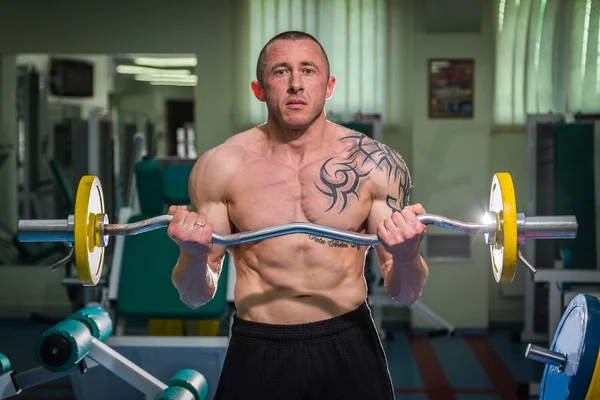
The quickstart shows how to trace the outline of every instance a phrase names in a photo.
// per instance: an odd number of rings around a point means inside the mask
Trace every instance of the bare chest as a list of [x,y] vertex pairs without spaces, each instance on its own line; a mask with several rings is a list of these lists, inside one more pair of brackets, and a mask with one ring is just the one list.
[[262,160],[251,163],[234,177],[228,190],[228,210],[230,219],[239,231],[247,231],[292,222],[307,222],[345,230],[362,231],[371,207],[371,198],[367,171],[362,171],[356,166],[334,158],[314,162],[300,169],[267,160]]

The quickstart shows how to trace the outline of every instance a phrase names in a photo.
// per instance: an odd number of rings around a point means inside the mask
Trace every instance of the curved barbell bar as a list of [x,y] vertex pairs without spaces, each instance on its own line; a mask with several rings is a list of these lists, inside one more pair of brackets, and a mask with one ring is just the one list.
[[[227,246],[233,246],[250,242],[296,233],[316,234],[331,239],[339,240],[359,245],[374,246],[381,244],[376,234],[364,234],[346,231],[310,223],[288,223],[246,232],[231,234],[225,234],[213,233],[213,242],[218,245]],[[567,239],[576,237],[578,226],[575,216],[537,216],[519,218],[522,222],[519,227],[520,236],[541,239]],[[20,220],[18,224],[18,239],[22,242],[73,242],[73,222],[68,220]],[[467,234],[496,234],[502,222],[497,213],[487,212],[481,222],[466,222],[434,214],[421,214],[416,217],[425,225],[431,225],[450,230]],[[161,228],[167,227],[172,219],[172,215],[162,215],[133,223],[125,224],[101,224],[100,230],[104,236],[122,236],[139,234]]]

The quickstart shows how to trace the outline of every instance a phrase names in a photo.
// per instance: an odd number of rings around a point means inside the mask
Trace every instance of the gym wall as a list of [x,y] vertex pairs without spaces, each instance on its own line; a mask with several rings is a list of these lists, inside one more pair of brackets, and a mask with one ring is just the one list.
[[[462,0],[450,7],[446,0],[406,0],[414,9],[409,50],[406,56],[410,66],[406,94],[410,108],[397,111],[409,115],[400,126],[385,127],[385,142],[402,154],[410,165],[414,183],[413,202],[421,202],[430,212],[470,220],[478,219],[486,208],[492,175],[495,171],[506,170],[514,176],[520,213],[524,210],[526,191],[526,130],[515,132],[492,132],[492,106],[494,51],[493,2]],[[19,2],[0,12],[0,53],[4,64],[12,63],[10,53],[193,53],[198,55],[198,84],[195,94],[197,145],[199,154],[220,143],[234,132],[233,115],[234,96],[240,89],[234,87],[235,7],[239,0],[225,0],[218,2],[192,2],[180,7],[170,3],[151,1],[145,3],[143,10],[131,3],[119,2],[112,7],[106,1],[91,14],[89,4],[70,5],[70,9],[40,2],[35,11]],[[456,326],[476,329],[487,327],[490,320],[518,321],[522,319],[522,298],[506,299],[493,279],[487,247],[481,237],[471,237],[471,259],[457,262],[430,262],[431,274],[423,295],[423,302]],[[427,112],[427,60],[434,57],[475,58],[475,118],[468,120],[429,120]],[[66,297],[58,286],[58,277],[43,268],[20,268],[0,268],[0,313],[27,314],[32,311],[48,312],[47,306],[69,306]],[[8,101],[12,85],[0,78],[0,99]],[[33,279],[40,284],[26,292],[13,284],[26,279]],[[0,193],[0,210],[12,205],[11,194]],[[9,113],[0,112],[0,126],[10,130]],[[16,224],[16,218],[0,211],[0,217]],[[0,181],[9,173],[6,162],[0,171]]]

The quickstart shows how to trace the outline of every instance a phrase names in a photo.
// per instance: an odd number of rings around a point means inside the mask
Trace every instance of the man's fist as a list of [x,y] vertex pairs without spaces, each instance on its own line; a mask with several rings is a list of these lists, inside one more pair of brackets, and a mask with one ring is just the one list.
[[377,231],[378,236],[384,247],[387,251],[396,257],[405,258],[417,257],[418,256],[420,240],[427,230],[427,226],[418,220],[417,215],[425,214],[425,210],[421,204],[415,204],[406,207],[399,212],[395,212],[380,224]]
[[171,206],[168,211],[168,215],[174,215],[167,228],[168,235],[178,244],[184,253],[193,256],[204,256],[212,247],[213,224],[207,220],[207,218],[194,212],[189,212],[186,206]]

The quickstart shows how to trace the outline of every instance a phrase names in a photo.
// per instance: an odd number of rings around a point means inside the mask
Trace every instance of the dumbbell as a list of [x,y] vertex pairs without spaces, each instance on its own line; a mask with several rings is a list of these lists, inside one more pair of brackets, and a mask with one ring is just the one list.
[[600,299],[586,294],[578,294],[569,304],[562,316],[549,349],[530,344],[526,348],[525,356],[530,359],[545,363],[544,371],[540,389],[540,399],[549,400],[591,400],[600,399],[600,359],[599,355],[600,333]]

